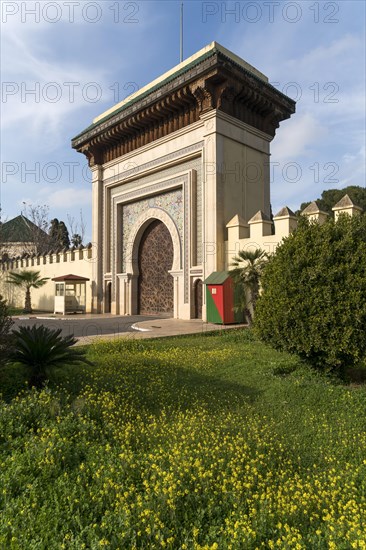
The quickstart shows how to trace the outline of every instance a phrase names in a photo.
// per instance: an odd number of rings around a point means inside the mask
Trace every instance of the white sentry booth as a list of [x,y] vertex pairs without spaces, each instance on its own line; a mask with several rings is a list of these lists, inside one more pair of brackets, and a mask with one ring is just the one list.
[[67,275],[56,277],[52,279],[55,283],[54,313],[60,313],[64,315],[68,313],[79,313],[77,312],[85,313],[86,309],[86,282],[91,279],[76,275],[70,274]]

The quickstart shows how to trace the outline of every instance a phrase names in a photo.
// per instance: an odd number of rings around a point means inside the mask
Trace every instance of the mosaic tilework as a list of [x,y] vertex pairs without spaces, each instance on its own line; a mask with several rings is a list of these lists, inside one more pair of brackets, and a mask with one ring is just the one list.
[[124,272],[127,267],[125,261],[127,244],[129,241],[130,232],[140,214],[149,208],[159,208],[167,212],[174,221],[176,225],[182,242],[183,242],[183,196],[182,189],[176,189],[176,190],[143,199],[123,206],[122,213],[123,242],[122,247],[122,268]]
[[[196,214],[197,218],[197,231],[196,229],[197,241],[196,245],[197,247],[197,264],[201,266],[203,253],[203,244],[202,211],[203,201],[202,197],[203,193],[202,170],[202,157],[197,157],[169,168],[163,169],[157,174],[155,173],[141,178],[137,181],[135,180],[115,187],[111,189],[111,198],[112,200],[123,193],[124,197],[126,192],[133,191],[136,187],[136,185],[144,185],[152,182],[156,182],[157,179],[164,180],[169,178],[177,174],[193,169],[197,171],[197,198],[196,200],[197,210]],[[113,249],[111,252],[111,256],[113,259]],[[113,179],[111,177],[108,182]]]
[[202,159],[200,158],[194,163],[195,165],[191,167],[196,170],[197,174],[196,191],[196,224],[197,222],[196,231],[196,259],[197,265],[201,265],[203,260],[203,221],[202,219],[203,215],[202,211],[203,205],[203,190]]

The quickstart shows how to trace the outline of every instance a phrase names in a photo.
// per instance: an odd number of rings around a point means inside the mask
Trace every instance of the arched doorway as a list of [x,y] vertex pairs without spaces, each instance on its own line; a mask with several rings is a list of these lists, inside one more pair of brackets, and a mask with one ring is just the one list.
[[195,281],[194,286],[194,304],[195,308],[194,317],[197,319],[202,319],[202,312],[203,290],[203,285],[202,280],[199,279]]
[[112,295],[111,297],[112,284],[111,282],[107,282],[106,284],[105,299],[105,307],[104,312],[107,313],[111,313],[111,301]]
[[174,254],[172,238],[169,231],[164,223],[159,220],[154,220],[147,228],[143,234],[139,245],[138,262],[139,273],[138,282],[138,310],[139,314],[155,314],[159,313],[168,314],[173,314],[174,304],[174,283],[173,278],[168,272],[172,267]]

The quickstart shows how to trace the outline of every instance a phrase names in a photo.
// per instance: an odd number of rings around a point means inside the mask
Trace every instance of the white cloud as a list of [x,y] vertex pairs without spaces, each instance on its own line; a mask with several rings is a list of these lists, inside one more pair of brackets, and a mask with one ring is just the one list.
[[[11,18],[2,27],[2,79],[30,88],[38,81],[42,92],[50,81],[61,85],[62,98],[54,104],[41,95],[38,103],[29,96],[22,103],[20,91],[2,104],[2,121],[3,129],[2,156],[4,160],[32,165],[37,161],[44,165],[48,162],[81,161],[70,146],[70,138],[90,123],[93,118],[126,96],[125,92],[115,101],[111,85],[118,81],[121,85],[136,78],[140,87],[174,64],[175,47],[179,42],[179,2],[137,2],[139,24],[113,23],[113,7],[118,2],[99,2],[103,10],[102,20],[94,25],[82,18],[80,8],[75,11],[75,23],[69,24],[66,9],[59,23],[51,24],[43,19],[38,23],[21,23],[19,15]],[[230,15],[224,24],[219,15],[203,26],[201,8],[187,2],[185,6],[185,48],[192,53],[202,47],[202,37],[209,37],[206,42],[216,39],[268,75],[271,81],[280,81],[279,90],[289,82],[297,82],[303,94],[291,119],[282,123],[271,146],[272,160],[283,165],[289,162],[297,162],[303,167],[303,178],[297,183],[283,181],[281,170],[272,185],[273,203],[280,207],[286,203],[295,209],[302,200],[319,196],[324,187],[325,170],[317,182],[310,168],[317,161],[322,168],[327,162],[337,162],[339,166],[338,183],[332,186],[353,183],[365,185],[363,149],[364,145],[364,54],[361,15],[358,20],[356,10],[361,3],[340,3],[339,23],[335,25],[316,24],[312,20],[314,13],[302,2],[303,16],[300,22],[292,25],[277,16],[283,9],[278,5],[274,23],[270,24],[262,18],[256,25],[243,21],[236,25]],[[34,198],[68,212],[90,204],[91,194],[88,185],[80,189],[66,178],[66,188],[51,186],[44,181],[35,185],[23,183],[18,172],[5,188],[8,212],[18,203],[19,196],[30,194],[35,187]],[[81,92],[83,85],[96,81],[102,89],[102,98],[96,103],[88,102]],[[333,90],[323,87],[334,81],[339,88],[335,95],[339,103],[325,102],[326,96]],[[63,82],[76,82],[74,102],[69,100],[69,88]],[[130,10],[122,10],[126,3],[121,3],[121,17],[127,17]],[[189,19],[190,10],[196,10],[196,20]],[[319,97],[316,101],[316,84],[319,83]],[[30,6],[36,2],[21,2]],[[350,15],[348,10],[354,10],[356,15]]]
[[67,212],[71,206],[74,211],[77,207],[79,209],[86,206],[91,206],[91,192],[89,188],[85,189],[74,187],[67,187],[53,191],[50,187],[43,187],[40,191],[37,198],[39,203],[40,200],[46,203],[51,208],[63,209]]
[[89,69],[74,63],[71,67],[62,62],[54,64],[34,53],[31,44],[23,42],[19,37],[12,44],[12,50],[15,61],[9,76],[4,73],[2,85],[3,96],[2,117],[3,130],[18,133],[18,140],[31,138],[33,143],[38,140],[43,142],[46,148],[51,149],[60,144],[61,134],[65,121],[69,120],[73,113],[84,107],[90,107],[96,99],[100,98],[100,102],[106,102],[112,94],[108,87],[104,68],[97,69]]
[[[296,91],[298,96],[295,114],[287,121],[281,123],[271,147],[271,161],[276,167],[271,187],[273,209],[277,210],[286,204],[292,208],[298,208],[301,202],[319,197],[325,188],[341,188],[347,185],[365,185],[365,161],[364,157],[365,141],[364,127],[365,113],[365,52],[362,25],[350,32],[341,18],[338,26],[319,25],[315,28],[303,21],[296,25],[266,25],[264,41],[262,33],[248,26],[248,33],[236,32],[232,35],[231,47],[269,76],[271,82],[278,82],[277,88],[293,97]],[[301,169],[301,177],[297,182],[290,171],[286,179],[286,164],[295,162]],[[286,88],[291,81],[296,85]]]
[[[134,55],[138,58],[145,49],[136,39],[154,19],[147,17],[150,8],[144,6],[145,17],[133,12],[134,7],[139,8],[137,3],[119,8],[118,23],[114,21],[118,2],[95,2],[87,4],[99,5],[103,18],[94,25],[86,20],[83,8],[87,3],[76,2],[74,22],[70,24],[68,3],[59,2],[63,18],[52,25],[41,16],[39,22],[35,24],[33,15],[26,16],[26,23],[21,22],[23,6],[26,2],[18,2],[18,12],[9,18],[2,26],[2,127],[9,137],[3,145],[3,155],[14,148],[15,136],[18,150],[25,151],[36,144],[42,143],[43,152],[50,152],[64,144],[69,144],[70,135],[65,134],[65,130],[75,118],[81,118],[81,112],[89,113],[88,121],[134,90],[130,87],[123,88],[124,81],[120,82],[118,78],[124,67],[128,73],[131,60],[125,53],[133,43]],[[119,30],[119,49],[111,50],[108,38]],[[27,2],[28,9],[43,9],[43,2]],[[139,16],[139,25],[127,24],[130,20]],[[89,9],[89,17],[93,17],[93,10]],[[55,16],[50,8],[49,17]],[[80,47],[72,47],[76,41]],[[104,61],[98,63],[98,56]]]
[[278,130],[278,135],[273,142],[272,147],[272,156],[280,162],[294,160],[298,157],[310,156],[316,148],[318,143],[324,140],[328,133],[328,129],[324,126],[311,114],[306,113],[295,117],[286,123],[286,128]]
[[[358,58],[350,59],[349,56],[350,52],[362,52],[363,44],[362,36],[348,34],[344,34],[331,42],[330,44],[322,44],[309,50],[303,55],[294,59],[288,59],[285,66],[285,70],[289,70],[297,72],[300,76],[305,70],[305,74],[314,73],[314,69],[321,68],[322,72],[317,74],[323,78],[326,75],[341,75],[345,69],[348,70]],[[334,60],[334,64],[331,62]]]

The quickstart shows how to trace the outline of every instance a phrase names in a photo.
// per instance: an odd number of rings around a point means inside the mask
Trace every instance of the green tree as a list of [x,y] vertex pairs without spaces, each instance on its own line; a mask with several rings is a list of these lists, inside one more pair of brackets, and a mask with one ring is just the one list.
[[51,242],[51,247],[58,249],[70,248],[70,242],[68,230],[64,222],[60,221],[56,218],[51,220],[49,234]]
[[[366,212],[366,188],[358,186],[349,186],[342,189],[332,189],[324,190],[321,195],[321,198],[316,200],[321,210],[326,212],[331,215],[333,214],[332,209],[338,201],[339,202],[344,195],[348,194],[354,204],[363,208],[363,211]],[[296,212],[299,214],[309,205],[311,201],[301,203],[300,209]]]
[[21,287],[25,290],[25,302],[24,313],[32,313],[31,300],[31,295],[30,290],[33,288],[37,289],[42,287],[47,282],[49,278],[40,278],[40,271],[24,270],[18,272],[10,272],[5,282],[11,284]]
[[11,355],[11,359],[26,366],[30,370],[29,381],[29,385],[41,388],[47,380],[50,368],[60,367],[66,364],[71,365],[82,362],[91,364],[85,357],[85,352],[83,348],[77,347],[73,347],[77,341],[71,334],[62,338],[61,333],[62,329],[52,330],[42,325],[38,326],[35,325],[31,327],[25,327],[21,326],[17,331],[12,331],[15,339],[14,346],[14,350]]
[[366,356],[366,216],[351,217],[343,213],[336,222],[330,218],[323,226],[301,217],[297,230],[284,240],[268,263],[262,281],[263,292],[258,300],[256,312],[255,328],[260,337],[275,348],[295,353],[319,367],[327,369],[338,369],[342,375],[345,368],[355,365]]
[[238,255],[234,257],[230,266],[234,268],[229,271],[236,286],[240,287],[240,302],[236,305],[236,309],[245,312],[249,325],[251,325],[259,294],[260,286],[260,281],[268,256],[266,252],[260,249],[246,250],[239,251]]
[[78,247],[81,245],[82,245],[82,238],[80,234],[76,233],[72,235],[71,242],[72,245],[77,248]]

